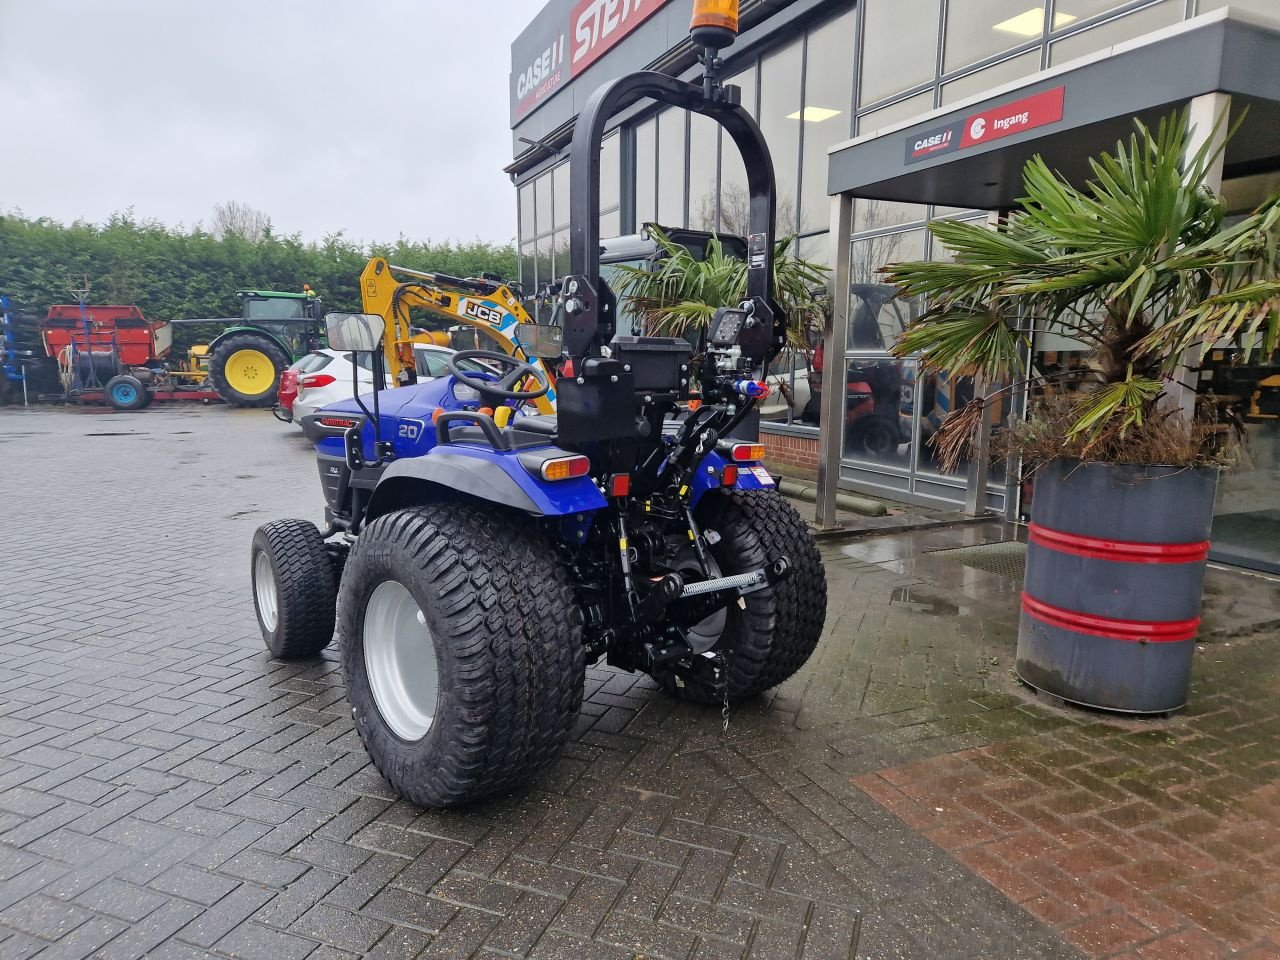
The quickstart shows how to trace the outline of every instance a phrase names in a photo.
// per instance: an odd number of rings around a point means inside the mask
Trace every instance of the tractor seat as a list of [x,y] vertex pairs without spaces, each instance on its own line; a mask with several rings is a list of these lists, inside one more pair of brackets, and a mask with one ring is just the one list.
[[536,433],[553,438],[557,434],[558,425],[557,416],[553,414],[538,414],[518,418],[510,422],[510,428],[518,431]]

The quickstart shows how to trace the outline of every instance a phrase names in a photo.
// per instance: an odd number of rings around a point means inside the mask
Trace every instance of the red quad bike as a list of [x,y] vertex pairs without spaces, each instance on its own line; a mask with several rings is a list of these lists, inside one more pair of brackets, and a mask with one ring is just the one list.
[[[264,639],[276,657],[312,656],[331,641],[337,619],[343,673],[357,731],[378,771],[410,802],[430,808],[466,803],[522,787],[556,762],[579,717],[587,663],[603,660],[616,668],[647,673],[672,697],[717,709],[775,687],[800,670],[815,649],[826,619],[826,575],[809,529],[760,464],[762,446],[733,437],[767,391],[760,378],[785,341],[786,319],[772,295],[776,180],[764,138],[733,87],[720,84],[716,50],[733,42],[732,30],[696,29],[707,73],[701,86],[651,71],[622,76],[596,91],[583,108],[572,139],[570,272],[555,303],[555,323],[520,331],[521,356],[468,350],[450,357],[451,376],[345,400],[303,417],[303,429],[315,444],[328,507],[328,530],[294,519],[261,526],[250,549],[255,602]],[[616,335],[616,299],[601,273],[599,151],[607,120],[646,98],[701,114],[720,124],[742,153],[750,190],[747,297],[717,309],[697,350],[684,338]],[[384,322],[378,316],[331,316],[328,339],[334,349],[371,351],[378,385]],[[529,401],[555,396],[556,415],[531,413]],[[555,383],[529,361],[554,360]],[[683,414],[696,379],[703,403]]]

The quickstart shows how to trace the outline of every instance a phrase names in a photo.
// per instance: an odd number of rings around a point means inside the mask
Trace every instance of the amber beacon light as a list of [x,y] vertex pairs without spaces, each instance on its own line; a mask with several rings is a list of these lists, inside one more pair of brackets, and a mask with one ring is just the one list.
[[739,0],[694,0],[690,32],[693,41],[700,46],[715,49],[721,49],[732,44],[738,32],[739,20]]

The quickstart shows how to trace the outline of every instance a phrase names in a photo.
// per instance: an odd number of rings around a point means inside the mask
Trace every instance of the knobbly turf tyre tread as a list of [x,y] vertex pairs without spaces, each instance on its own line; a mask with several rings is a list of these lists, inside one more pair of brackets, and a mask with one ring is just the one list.
[[[453,503],[419,506],[393,512],[374,520],[355,541],[344,570],[338,604],[343,670],[356,728],[377,770],[404,798],[421,807],[448,807],[494,796],[525,785],[557,760],[580,714],[585,674],[582,616],[566,572],[554,559],[548,545],[530,524],[508,512]],[[435,638],[441,689],[434,724],[423,739],[413,743],[400,739],[381,719],[369,685],[363,650],[363,613],[374,587],[388,579],[397,579],[417,599]]]
[[[334,636],[337,584],[328,550],[320,531],[312,522],[293,519],[281,519],[264,524],[255,532],[251,554],[251,577],[253,558],[259,550],[266,550],[276,573],[278,613],[277,629],[272,634],[260,625],[267,648],[275,658],[286,660],[313,657],[330,644]],[[253,600],[257,609],[256,592]]]
[[[805,522],[786,499],[773,490],[734,490],[710,492],[698,506],[698,520],[704,530],[715,529],[722,539],[710,549],[725,576],[756,569],[779,556],[786,556],[792,565],[789,576],[777,585],[745,596],[746,610],[731,605],[726,633],[716,648],[728,650],[728,696],[731,701],[753,697],[787,680],[806,664],[816,647],[825,624],[827,593],[826,575],[815,542]],[[697,703],[712,704],[718,701],[696,686],[676,687],[669,677],[658,680],[674,696]]]
[[[238,407],[251,408],[271,407],[277,400],[280,373],[289,366],[290,360],[275,342],[266,336],[250,333],[235,334],[218,344],[210,358],[209,367],[209,378],[215,390],[226,402]],[[232,388],[226,377],[225,366],[229,357],[243,349],[253,349],[263,353],[271,360],[275,368],[274,386],[266,393],[257,397],[246,395]]]

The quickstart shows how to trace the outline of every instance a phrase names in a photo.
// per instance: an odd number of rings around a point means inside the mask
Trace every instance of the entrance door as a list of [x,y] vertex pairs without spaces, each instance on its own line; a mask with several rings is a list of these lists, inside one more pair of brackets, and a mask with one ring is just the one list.
[[1236,366],[1231,363],[1231,350],[1212,350],[1207,358],[1206,369],[1216,396],[1228,398],[1237,419],[1245,422],[1246,442],[1240,465],[1222,474],[1213,524],[1211,559],[1273,573],[1280,573],[1280,353],[1261,363]]

